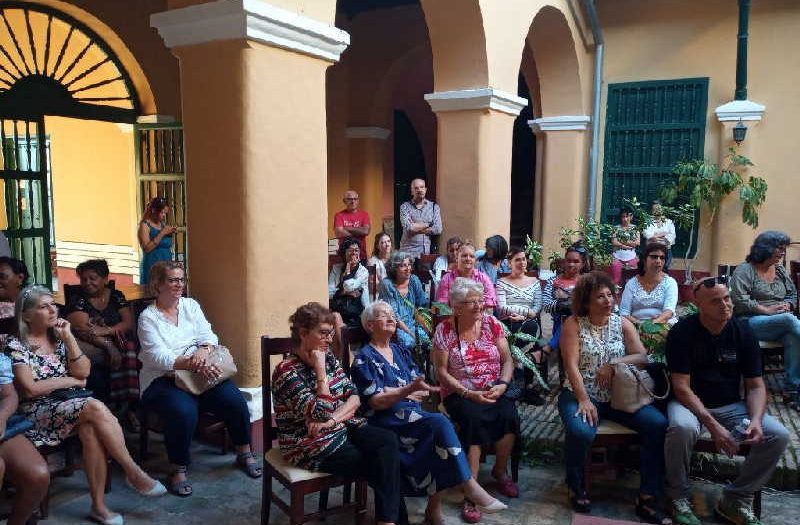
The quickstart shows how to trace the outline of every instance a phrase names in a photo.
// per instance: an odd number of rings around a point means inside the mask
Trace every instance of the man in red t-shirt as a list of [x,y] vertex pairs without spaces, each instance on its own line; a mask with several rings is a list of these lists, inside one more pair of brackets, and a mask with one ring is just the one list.
[[366,250],[366,244],[365,239],[370,231],[370,219],[367,212],[358,209],[359,203],[359,196],[357,192],[353,190],[349,190],[344,193],[343,200],[345,205],[345,209],[335,214],[334,219],[334,230],[336,237],[340,240],[347,237],[352,237],[359,241],[361,252],[361,258],[365,260],[369,255]]

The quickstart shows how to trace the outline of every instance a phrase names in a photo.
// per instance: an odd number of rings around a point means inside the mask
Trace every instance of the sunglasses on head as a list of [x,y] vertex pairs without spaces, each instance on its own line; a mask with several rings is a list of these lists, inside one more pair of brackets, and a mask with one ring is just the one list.
[[571,246],[568,251],[571,251],[576,252],[580,254],[587,254],[587,249],[582,246]]
[[712,288],[719,284],[727,285],[729,281],[729,277],[726,275],[722,275],[714,277],[708,277],[701,280],[696,284],[694,288],[694,292],[697,292],[701,287]]

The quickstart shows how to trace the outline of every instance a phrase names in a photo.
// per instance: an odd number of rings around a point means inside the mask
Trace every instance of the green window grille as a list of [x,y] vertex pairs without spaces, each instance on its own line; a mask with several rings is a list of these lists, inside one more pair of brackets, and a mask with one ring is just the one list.
[[[623,199],[635,197],[640,201],[648,204],[657,199],[661,186],[675,176],[670,172],[677,161],[703,157],[708,91],[708,78],[683,79],[609,84],[608,90],[603,175],[603,197],[601,211],[603,221],[616,223]],[[673,252],[676,257],[685,257],[690,232],[679,230]]]

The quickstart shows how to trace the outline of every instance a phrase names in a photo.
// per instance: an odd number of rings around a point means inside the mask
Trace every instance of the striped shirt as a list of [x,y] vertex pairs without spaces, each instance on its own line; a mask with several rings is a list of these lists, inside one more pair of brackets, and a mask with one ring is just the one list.
[[504,319],[512,315],[517,315],[532,318],[536,316],[541,309],[542,298],[541,287],[538,279],[533,279],[532,283],[526,287],[520,287],[508,282],[504,279],[499,279],[495,285],[497,300],[497,305],[496,310],[500,319]]
[[311,470],[317,470],[321,462],[341,447],[347,439],[347,426],[362,426],[366,421],[361,417],[353,417],[330,428],[322,430],[317,436],[309,437],[307,429],[307,421],[321,422],[328,421],[337,408],[343,404],[351,395],[359,395],[354,386],[334,356],[329,351],[326,361],[326,367],[330,396],[321,396],[316,394],[316,376],[314,370],[293,354],[279,363],[273,374],[272,389],[279,444],[284,459],[291,464]]

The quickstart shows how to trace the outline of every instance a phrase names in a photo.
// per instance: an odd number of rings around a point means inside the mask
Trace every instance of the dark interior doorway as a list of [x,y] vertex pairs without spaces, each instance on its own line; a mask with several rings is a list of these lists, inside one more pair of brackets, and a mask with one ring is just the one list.
[[[512,152],[511,183],[510,245],[523,245],[525,236],[532,233],[533,217],[535,162],[536,157],[535,138],[528,124],[529,120],[533,119],[532,103],[529,103],[514,121]],[[521,73],[518,80],[518,96],[530,99],[529,89]]]
[[393,242],[395,247],[399,246],[400,238],[402,234],[402,228],[400,223],[399,210],[401,204],[410,199],[410,182],[416,178],[422,178],[426,180],[429,193],[427,198],[431,198],[430,193],[432,185],[427,176],[423,151],[418,135],[407,115],[402,110],[394,110],[394,130],[393,134],[394,158],[394,235]]

